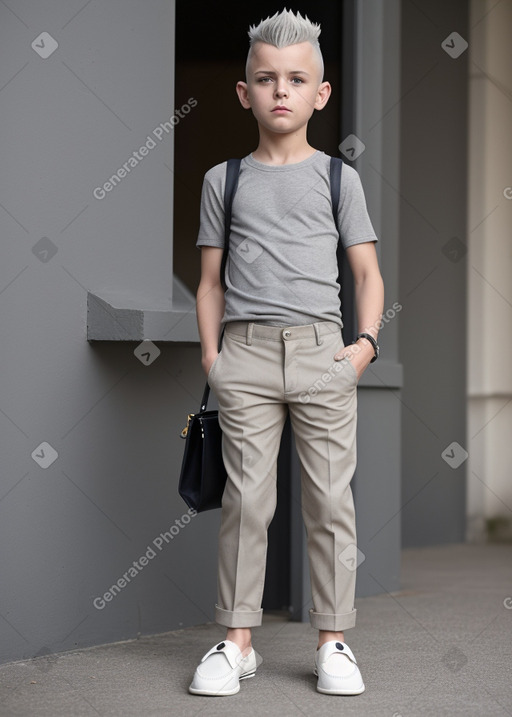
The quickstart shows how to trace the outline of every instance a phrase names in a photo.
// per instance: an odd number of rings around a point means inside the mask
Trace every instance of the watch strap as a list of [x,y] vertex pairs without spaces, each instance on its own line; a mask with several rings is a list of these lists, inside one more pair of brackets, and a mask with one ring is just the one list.
[[379,347],[376,340],[371,334],[364,332],[357,334],[356,342],[360,338],[364,338],[368,340],[371,344],[374,350],[374,356],[369,363],[376,361],[379,356]]

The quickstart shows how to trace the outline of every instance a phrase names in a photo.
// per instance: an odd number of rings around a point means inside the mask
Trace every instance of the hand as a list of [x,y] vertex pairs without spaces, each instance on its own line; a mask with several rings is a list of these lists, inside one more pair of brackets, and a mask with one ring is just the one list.
[[206,374],[207,377],[213,364],[218,355],[218,351],[217,353],[205,356],[202,359],[202,367]]
[[374,351],[373,347],[368,340],[362,338],[353,344],[346,346],[342,349],[334,356],[334,360],[338,361],[344,358],[350,360],[356,372],[358,382],[374,356]]

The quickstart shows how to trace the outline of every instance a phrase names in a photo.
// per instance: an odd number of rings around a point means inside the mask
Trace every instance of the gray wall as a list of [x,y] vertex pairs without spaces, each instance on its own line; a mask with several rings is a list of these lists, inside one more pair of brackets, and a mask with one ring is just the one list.
[[357,512],[358,546],[366,557],[358,569],[357,595],[368,595],[400,589],[401,529],[400,515],[402,471],[400,449],[402,412],[401,393],[403,376],[398,337],[401,320],[401,305],[398,281],[399,246],[399,199],[389,186],[399,186],[400,139],[400,114],[393,106],[400,95],[400,59],[401,41],[400,0],[355,2],[357,10],[357,39],[356,64],[357,92],[355,133],[367,147],[358,160],[358,167],[365,189],[369,212],[380,240],[377,245],[380,266],[385,285],[384,320],[379,332],[380,358],[365,371],[359,391],[358,460],[354,484],[354,495]]
[[[94,188],[104,183],[190,97],[173,97],[173,2],[157,0],[149,5],[138,0],[107,3],[22,3],[12,11],[0,4],[0,126],[2,135],[0,308],[1,340],[0,429],[1,448],[0,501],[1,588],[0,607],[0,660],[16,659],[211,621],[215,591],[217,514],[197,516],[181,529],[175,523],[187,510],[176,489],[183,443],[179,437],[187,413],[198,406],[202,381],[198,345],[158,344],[162,354],[147,367],[134,356],[135,343],[87,343],[86,338],[86,292],[120,291],[161,304],[171,299],[172,284],[173,138],[169,132],[102,201],[93,196]],[[174,524],[174,535],[102,611],[92,601],[110,588],[161,534]],[[45,30],[59,45],[45,60],[30,45]],[[59,454],[51,466],[44,468],[30,456],[45,441]],[[40,53],[50,45],[38,41]]]
[[[404,547],[465,541],[465,504],[466,462],[456,466],[464,455],[466,432],[466,253],[467,127],[467,51],[453,59],[440,45],[454,31],[468,39],[468,8],[465,0],[402,2],[402,57],[400,227],[400,297],[404,308],[400,316],[400,354],[404,367],[402,457],[403,465],[402,522]],[[441,457],[448,454],[454,468]],[[454,441],[461,446],[445,451]]]

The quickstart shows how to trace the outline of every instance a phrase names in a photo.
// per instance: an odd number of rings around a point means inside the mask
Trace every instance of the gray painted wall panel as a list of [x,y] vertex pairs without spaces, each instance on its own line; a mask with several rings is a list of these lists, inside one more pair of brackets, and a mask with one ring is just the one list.
[[403,461],[403,543],[405,547],[463,541],[465,537],[465,462],[453,469],[441,456],[454,441],[464,448],[466,433],[466,260],[465,255],[467,168],[467,51],[454,59],[442,49],[441,43],[454,30],[467,39],[468,5],[462,0],[453,3],[427,2],[402,4],[402,65],[401,138],[400,295],[404,307],[400,317],[400,353],[404,366],[402,457]]
[[[93,189],[105,181],[189,98],[173,97],[174,4],[163,0],[150,4],[127,0],[107,3],[21,3],[12,11],[0,6],[0,131],[2,135],[1,209],[0,322],[2,327],[0,393],[0,575],[0,661],[4,661],[168,630],[211,620],[216,589],[216,536],[219,517],[216,513],[197,516],[182,527],[102,611],[91,602],[111,587],[160,535],[188,511],[176,489],[183,446],[179,436],[188,412],[198,409],[204,383],[198,345],[160,345],[160,356],[147,367],[133,355],[137,342],[90,344],[86,340],[87,291],[151,296],[155,309],[172,299],[172,240],[173,154],[172,131],[165,135],[102,201],[93,197]],[[45,30],[59,45],[45,60],[30,45]],[[59,455],[49,467],[41,467],[52,451],[40,443],[47,442]],[[38,50],[51,47],[47,37]]]

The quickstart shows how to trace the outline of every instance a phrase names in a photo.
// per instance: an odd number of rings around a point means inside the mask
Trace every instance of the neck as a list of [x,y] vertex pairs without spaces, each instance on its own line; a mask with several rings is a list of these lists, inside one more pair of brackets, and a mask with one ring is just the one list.
[[297,163],[306,159],[312,155],[316,150],[308,143],[306,136],[306,127],[302,128],[296,132],[288,134],[279,134],[268,132],[265,127],[260,127],[258,148],[252,153],[253,157],[258,161],[269,164],[278,165]]

